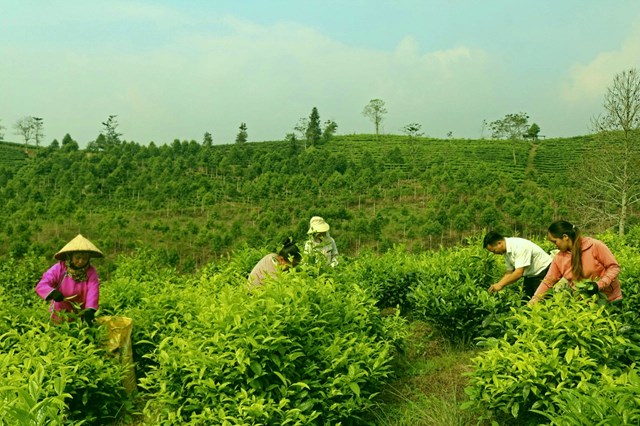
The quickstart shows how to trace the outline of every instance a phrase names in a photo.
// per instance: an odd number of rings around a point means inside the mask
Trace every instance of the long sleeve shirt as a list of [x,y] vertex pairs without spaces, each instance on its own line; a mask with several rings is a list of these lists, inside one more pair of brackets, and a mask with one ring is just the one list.
[[573,275],[571,265],[571,252],[568,251],[559,253],[554,257],[548,272],[535,293],[534,298],[540,298],[562,278],[566,279],[571,287],[575,290],[575,286],[574,281],[579,281],[582,279],[596,280],[598,278],[597,284],[600,291],[606,295],[609,302],[615,301],[622,298],[620,283],[617,277],[620,271],[620,267],[617,262],[614,256],[606,245],[601,241],[588,237],[583,237],[581,258],[584,277],[579,277],[576,279]]
[[317,242],[312,239],[305,241],[304,252],[307,255],[312,255],[316,253],[326,258],[327,262],[330,266],[335,267],[338,263],[338,252],[336,244],[334,239],[326,234],[320,242]]
[[97,310],[99,307],[99,281],[98,274],[95,268],[91,264],[87,270],[87,280],[78,282],[74,281],[67,273],[67,268],[64,261],[60,261],[45,272],[35,288],[36,293],[45,300],[50,295],[53,290],[57,290],[61,292],[65,298],[65,301],[58,302],[51,300],[50,311],[60,311],[77,312],[73,304],[77,305],[82,309],[87,309],[89,308]]
[[248,285],[250,290],[263,285],[264,280],[268,277],[275,278],[278,272],[278,266],[281,262],[279,260],[278,255],[274,253],[270,253],[263,257],[253,268],[248,278]]

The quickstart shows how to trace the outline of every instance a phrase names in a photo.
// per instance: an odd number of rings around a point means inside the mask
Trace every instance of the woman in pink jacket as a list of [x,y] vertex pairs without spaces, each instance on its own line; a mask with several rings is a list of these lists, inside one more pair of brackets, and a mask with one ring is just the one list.
[[575,285],[576,281],[592,281],[590,293],[602,292],[606,296],[609,303],[620,301],[622,297],[620,283],[617,277],[620,272],[620,268],[614,256],[606,245],[601,241],[588,237],[582,237],[577,227],[569,222],[561,220],[552,223],[548,230],[547,239],[555,244],[559,252],[553,259],[548,272],[536,291],[530,303],[534,303],[539,299],[563,277],[567,280],[572,289],[576,289]]
[[36,293],[45,300],[51,302],[50,308],[53,320],[60,320],[56,313],[60,311],[77,313],[81,310],[83,319],[88,323],[92,323],[96,312],[99,307],[99,279],[96,269],[90,263],[90,257],[103,257],[103,253],[90,241],[79,234],[62,248],[54,257],[59,261],[43,274],[41,279],[35,288]]

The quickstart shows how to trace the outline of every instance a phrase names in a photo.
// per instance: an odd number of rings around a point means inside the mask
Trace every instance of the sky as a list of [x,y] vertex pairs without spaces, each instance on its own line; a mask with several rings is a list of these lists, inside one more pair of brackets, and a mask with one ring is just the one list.
[[602,113],[604,94],[618,72],[640,66],[640,1],[634,0],[331,0],[90,0],[0,0],[0,126],[4,126],[5,140],[21,141],[12,126],[25,116],[43,117],[45,145],[68,134],[83,147],[98,136],[109,116],[115,114],[122,139],[143,144],[166,144],[176,139],[202,142],[205,131],[211,133],[215,144],[233,143],[242,123],[246,123],[249,142],[281,140],[316,106],[322,122],[333,119],[338,125],[338,134],[375,133],[373,123],[361,113],[371,99],[383,99],[387,109],[380,132],[400,135],[407,124],[419,123],[425,136],[475,139],[490,136],[482,121],[492,122],[512,113],[525,112],[547,138],[589,134],[592,117]]

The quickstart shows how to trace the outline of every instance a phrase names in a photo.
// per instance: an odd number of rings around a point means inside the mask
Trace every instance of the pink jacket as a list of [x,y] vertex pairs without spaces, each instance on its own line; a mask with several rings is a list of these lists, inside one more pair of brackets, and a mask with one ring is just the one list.
[[80,305],[81,309],[85,309],[92,308],[97,310],[99,307],[99,281],[96,269],[91,264],[87,270],[87,281],[75,282],[67,273],[67,268],[64,261],[60,261],[54,265],[44,273],[41,279],[35,288],[36,293],[45,300],[54,289],[60,291],[66,299],[61,302],[51,301],[50,311],[63,311],[76,312],[76,310],[71,302]]
[[[583,273],[587,279],[595,280],[597,276],[599,279],[597,282],[599,290],[606,295],[609,302],[615,301],[622,298],[620,283],[617,277],[620,271],[620,268],[614,256],[606,245],[601,241],[588,237],[582,237],[582,253],[581,257],[582,263]],[[571,287],[575,290],[574,279],[571,267],[571,252],[559,252],[554,258],[548,272],[536,291],[534,298],[542,296],[562,278],[566,279]]]

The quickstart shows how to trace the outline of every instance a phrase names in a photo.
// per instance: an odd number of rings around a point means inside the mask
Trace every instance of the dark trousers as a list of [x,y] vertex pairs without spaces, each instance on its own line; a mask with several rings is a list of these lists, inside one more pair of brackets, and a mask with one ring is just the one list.
[[524,290],[529,299],[532,298],[541,282],[547,274],[549,267],[548,267],[539,274],[535,276],[528,277],[524,277]]

